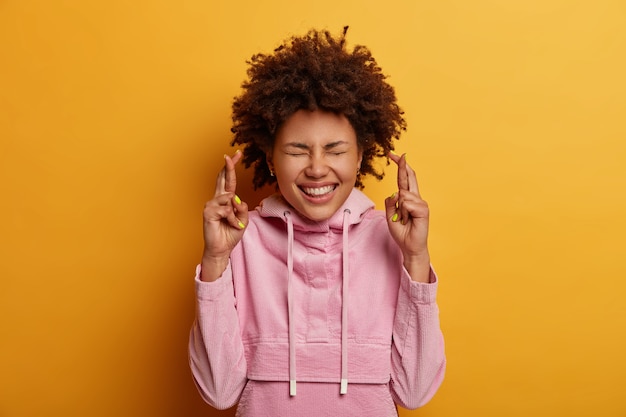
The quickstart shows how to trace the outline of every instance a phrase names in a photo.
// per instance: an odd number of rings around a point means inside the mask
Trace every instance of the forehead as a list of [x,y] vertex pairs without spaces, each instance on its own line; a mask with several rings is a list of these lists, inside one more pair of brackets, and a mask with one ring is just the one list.
[[286,120],[277,132],[275,141],[275,145],[282,146],[298,143],[311,146],[318,145],[325,145],[330,143],[343,142],[356,145],[356,134],[349,121],[344,115],[320,110],[308,111],[310,110],[298,110]]

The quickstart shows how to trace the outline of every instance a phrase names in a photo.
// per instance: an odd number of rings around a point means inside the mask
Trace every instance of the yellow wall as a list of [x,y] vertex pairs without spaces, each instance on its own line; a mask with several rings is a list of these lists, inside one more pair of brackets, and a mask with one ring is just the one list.
[[[204,405],[193,387],[186,359],[187,334],[193,315],[193,270],[201,251],[201,211],[204,200],[212,195],[215,174],[229,148],[229,106],[245,75],[245,60],[258,51],[268,51],[289,34],[324,27],[338,33],[343,25],[350,24],[349,42],[369,45],[396,88],[410,126],[399,145],[416,168],[423,193],[432,208],[432,257],[441,278],[440,303],[449,359],[448,375],[437,397],[423,409],[402,416],[626,416],[626,360],[626,267],[624,263],[626,199],[626,7],[621,0],[574,1],[568,0],[313,1],[87,1],[4,0],[0,4],[0,416],[228,416]],[[369,183],[366,192],[379,203],[394,189],[392,172],[381,184]],[[260,196],[242,188],[240,195],[252,203]]]

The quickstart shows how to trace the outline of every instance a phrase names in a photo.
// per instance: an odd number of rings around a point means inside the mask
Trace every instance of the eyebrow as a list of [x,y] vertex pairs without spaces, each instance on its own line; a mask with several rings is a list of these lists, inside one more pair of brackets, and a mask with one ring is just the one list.
[[[322,147],[326,150],[332,149],[337,147],[341,145],[346,145],[349,143],[348,142],[340,140],[338,141],[332,142],[327,144]],[[307,144],[298,142],[290,142],[286,144],[285,143],[285,147],[292,147],[300,149],[309,149],[309,146]]]

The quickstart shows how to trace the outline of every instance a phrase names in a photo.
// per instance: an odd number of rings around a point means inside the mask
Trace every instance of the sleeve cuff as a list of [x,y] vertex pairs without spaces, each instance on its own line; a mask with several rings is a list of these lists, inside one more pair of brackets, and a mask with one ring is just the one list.
[[430,278],[428,283],[418,282],[412,280],[407,271],[403,267],[403,276],[401,280],[401,286],[403,289],[409,296],[412,301],[419,304],[429,304],[436,303],[436,299],[438,284],[438,278],[434,270],[431,265],[429,274]]
[[205,282],[200,279],[201,273],[201,266],[200,264],[196,266],[196,271],[194,279],[195,283],[196,296],[200,300],[207,300],[209,301],[222,298],[224,293],[227,292],[233,293],[232,276],[230,261],[221,277],[212,282]]

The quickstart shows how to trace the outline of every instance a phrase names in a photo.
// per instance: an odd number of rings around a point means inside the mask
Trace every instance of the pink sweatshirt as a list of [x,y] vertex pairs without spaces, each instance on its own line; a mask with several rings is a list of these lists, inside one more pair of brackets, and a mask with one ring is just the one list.
[[402,265],[402,254],[390,235],[384,213],[374,210],[374,204],[356,188],[341,209],[325,222],[313,222],[300,216],[277,194],[268,198],[249,216],[249,223],[242,239],[231,254],[229,266],[217,281],[201,282],[199,267],[196,275],[197,315],[190,334],[189,350],[191,371],[202,397],[215,408],[225,409],[239,402],[237,416],[321,416],[326,415],[397,416],[395,403],[407,408],[416,408],[426,403],[435,393],[442,381],[445,369],[444,343],[440,328],[436,300],[437,278],[431,270],[431,283],[414,283]]

